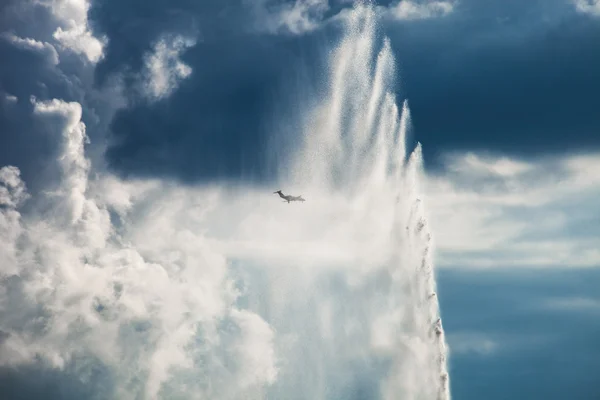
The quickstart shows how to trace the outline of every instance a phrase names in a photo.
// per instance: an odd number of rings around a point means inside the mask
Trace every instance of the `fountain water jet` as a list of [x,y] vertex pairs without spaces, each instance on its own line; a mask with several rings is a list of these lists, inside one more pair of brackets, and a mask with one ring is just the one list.
[[[304,193],[308,201],[323,209],[335,209],[337,202],[342,210],[335,212],[355,234],[352,239],[362,246],[353,253],[353,260],[337,270],[337,286],[323,285],[320,276],[331,276],[324,272],[308,280],[315,286],[309,289],[313,301],[329,310],[314,327],[322,336],[306,333],[323,348],[331,346],[344,354],[325,353],[312,355],[321,368],[345,369],[349,362],[361,365],[353,373],[377,364],[378,388],[368,392],[384,399],[450,399],[446,360],[447,352],[439,311],[434,273],[431,260],[432,238],[428,228],[418,185],[422,167],[422,151],[419,143],[407,159],[406,134],[410,126],[410,115],[407,101],[399,112],[393,94],[396,72],[389,39],[385,38],[377,55],[376,16],[373,6],[357,5],[348,16],[342,41],[331,55],[328,91],[318,106],[312,110],[304,131],[304,140],[281,180],[282,184]],[[333,390],[334,396],[327,395],[327,384],[316,378],[320,389],[303,393],[311,398],[341,398],[340,390]],[[339,332],[329,341],[323,337],[336,325]],[[349,331],[343,327],[357,322],[360,327]],[[354,304],[352,311],[344,309],[347,304]]]

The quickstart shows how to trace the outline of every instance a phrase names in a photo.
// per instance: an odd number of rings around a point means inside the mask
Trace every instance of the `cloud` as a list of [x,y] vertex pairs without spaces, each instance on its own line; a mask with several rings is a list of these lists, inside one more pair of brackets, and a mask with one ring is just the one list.
[[[5,367],[25,366],[38,370],[45,368],[82,378],[101,370],[111,378],[108,388],[116,398],[193,397],[227,399],[262,399],[270,385],[279,384],[278,389],[301,398],[313,398],[323,390],[304,380],[323,379],[346,390],[359,384],[377,387],[386,375],[380,370],[364,376],[372,346],[378,346],[377,358],[393,358],[401,377],[389,382],[396,391],[436,390],[430,376],[440,372],[428,365],[410,386],[403,368],[415,370],[411,363],[437,363],[436,359],[414,360],[430,353],[429,316],[425,311],[403,316],[415,307],[410,293],[392,289],[388,270],[377,268],[398,250],[407,269],[422,265],[426,231],[398,229],[405,239],[401,248],[389,245],[394,221],[389,216],[396,203],[393,196],[352,197],[311,190],[311,207],[289,207],[261,188],[216,186],[185,187],[162,179],[121,180],[109,174],[95,174],[84,154],[86,135],[81,104],[54,99],[45,101],[32,99],[33,111],[39,122],[51,124],[59,150],[56,161],[62,174],[58,183],[28,200],[25,185],[14,166],[1,170],[0,227],[4,263],[0,275],[0,359]],[[327,303],[334,312],[315,321],[315,304]],[[338,377],[341,369],[345,375],[362,377],[359,383],[346,383]],[[383,343],[371,343],[371,335],[384,335]],[[383,289],[394,293],[393,298],[381,297]],[[384,332],[405,332],[401,338]],[[324,367],[306,369],[306,362]],[[395,218],[419,219],[412,214]],[[425,283],[419,294],[430,289]],[[400,339],[407,347],[395,346]],[[323,353],[321,346],[335,351]]]
[[[331,22],[336,22],[349,16],[353,0],[345,0],[331,1],[327,0],[299,0],[278,2],[271,0],[246,1],[246,3],[253,11],[255,20],[253,26],[255,31],[273,34],[286,34],[299,35],[311,32]],[[377,12],[384,16],[388,16],[396,20],[419,20],[443,17],[453,12],[456,3],[449,1],[422,1],[403,0],[388,6],[377,6]]]
[[[430,330],[431,319],[437,316],[437,302],[426,297],[434,289],[428,256],[428,232],[421,218],[414,180],[421,156],[419,148],[411,157],[407,168],[391,161],[404,152],[402,139],[406,121],[382,85],[394,76],[389,42],[379,52],[364,43],[374,40],[374,24],[364,24],[339,51],[336,60],[358,54],[359,65],[342,64],[335,72],[359,82],[354,96],[343,96],[344,88],[333,87],[330,94],[337,99],[347,99],[353,108],[371,111],[366,119],[356,113],[349,133],[366,145],[365,125],[378,140],[370,151],[351,155],[338,152],[340,163],[333,166],[314,140],[307,144],[305,158],[288,168],[297,184],[293,190],[303,191],[316,179],[307,207],[283,205],[265,187],[219,185],[183,185],[167,179],[121,179],[98,167],[86,155],[88,135],[87,104],[74,99],[18,93],[22,116],[56,144],[48,168],[55,166],[57,177],[37,192],[28,192],[18,167],[6,166],[0,174],[0,233],[3,264],[0,275],[0,362],[5,370],[59,372],[56,381],[67,393],[70,376],[96,382],[96,375],[110,382],[102,389],[114,398],[178,398],[262,399],[273,386],[292,399],[319,398],[331,389],[344,395],[357,388],[375,394],[382,385],[391,393],[413,395],[446,390],[439,373],[445,370],[442,340]],[[347,192],[337,192],[326,178],[353,161],[359,182],[351,172],[343,177]],[[332,312],[315,320],[315,309],[327,302]],[[399,206],[399,186],[385,183],[407,180]],[[315,114],[326,115],[332,112],[328,101]],[[375,361],[391,368],[392,374],[370,365]],[[328,133],[311,125],[306,131],[324,136]],[[384,333],[377,344],[370,339],[377,329]],[[371,10],[359,9],[356,13],[373,18]],[[361,169],[362,156],[373,162]],[[27,387],[27,378],[14,379]],[[316,167],[325,175],[310,173]],[[414,278],[405,282],[406,271]]]
[[600,0],[572,0],[576,8],[576,10],[582,13],[589,14],[595,16],[600,16]]
[[574,312],[572,311],[589,312],[600,312],[600,300],[598,299],[587,297],[555,297],[551,298],[548,298],[542,301],[542,308],[561,311],[567,311]]
[[[155,218],[159,225],[139,222],[142,231],[123,228],[113,217],[126,217],[137,195],[153,187],[153,182],[128,185],[110,178],[88,181],[91,163],[83,154],[88,135],[84,117],[97,129],[108,124],[115,109],[124,106],[119,94],[121,82],[106,82],[108,87],[97,89],[92,86],[94,65],[103,58],[103,41],[92,36],[87,23],[88,3],[81,1],[42,3],[42,9],[19,7],[17,21],[35,12],[48,11],[48,28],[33,32],[18,26],[13,29],[26,35],[6,34],[4,40],[14,48],[44,57],[34,66],[41,70],[25,76],[15,57],[7,57],[14,63],[2,71],[19,71],[19,80],[1,78],[9,94],[3,95],[2,111],[17,132],[29,136],[26,155],[43,166],[43,171],[52,170],[55,180],[44,180],[41,191],[27,192],[19,168],[10,166],[0,169],[0,251],[5,262],[0,272],[0,359],[3,366],[30,366],[33,370],[56,369],[81,378],[94,369],[106,370],[116,382],[111,387],[118,398],[133,398],[137,393],[153,399],[164,389],[185,394],[219,392],[222,398],[239,398],[242,391],[254,391],[264,383],[272,382],[277,373],[272,345],[273,332],[269,324],[253,313],[231,307],[236,297],[235,289],[231,287],[225,258],[207,248],[202,238],[193,234],[173,237],[171,241],[162,240],[152,249],[136,244],[136,238],[146,239],[145,231],[164,232],[169,230],[169,218]],[[140,74],[153,97],[166,97],[181,78],[189,74],[189,68],[178,61],[179,52],[191,43],[177,36],[161,38],[148,57],[146,67]],[[195,376],[186,383],[188,388],[168,386],[174,373],[191,369],[206,377],[200,381]],[[31,143],[50,141],[54,145],[44,159],[32,152]],[[220,325],[226,323],[239,331],[228,336],[220,332]],[[22,80],[42,83],[45,90],[31,90]],[[9,124],[10,129],[2,144],[15,145]],[[171,258],[180,251],[186,252],[185,259]],[[95,172],[101,171],[102,163],[96,163]],[[65,85],[63,90],[53,83],[57,81]],[[88,62],[73,65],[72,60]],[[29,103],[16,100],[31,98]]]
[[107,41],[106,37],[98,37],[94,36],[90,29],[88,21],[88,12],[90,8],[90,3],[86,0],[52,0],[42,4],[47,5],[58,19],[60,24],[53,33],[53,37],[65,48],[78,54],[85,56],[88,61],[94,64],[101,60],[104,55],[103,52]]
[[400,0],[397,4],[389,6],[388,12],[394,19],[403,20],[418,20],[443,17],[453,12],[455,5],[453,2],[447,1],[432,1],[418,2],[410,0]]
[[262,0],[258,1],[246,1],[253,11],[255,20],[254,27],[257,31],[271,33],[271,34],[284,33],[292,34],[296,35],[310,32],[318,28],[323,20],[324,15],[329,9],[329,4],[328,0],[295,0],[292,2],[275,2],[271,0]]
[[447,337],[452,354],[462,354],[475,353],[482,356],[489,356],[495,354],[499,349],[499,344],[497,341],[486,335],[474,332],[458,332],[454,333],[449,333]]
[[47,42],[43,42],[39,41],[29,38],[21,38],[13,34],[9,33],[3,33],[2,36],[5,40],[7,40],[12,44],[22,49],[32,51],[41,54],[46,60],[49,64],[53,65],[57,65],[59,62],[59,56],[54,46]]
[[[482,357],[500,357],[505,356],[511,353],[529,351],[536,348],[542,349],[555,344],[557,339],[553,334],[542,329],[538,332],[534,332],[522,331],[516,332],[510,329],[498,329],[497,325],[489,328],[484,332],[469,330],[462,330],[452,331],[447,333],[447,338],[449,345],[450,358],[453,354],[460,356],[476,355]],[[486,312],[478,309],[478,312]]]
[[[190,68],[179,59],[180,53],[194,43],[184,35],[160,35],[149,53],[145,54],[143,68],[133,71],[132,76],[125,73],[132,68],[120,68],[104,76],[102,81],[97,81],[98,67],[105,58],[104,49],[109,42],[107,36],[92,33],[89,18],[90,2],[81,0],[40,0],[8,4],[4,11],[6,15],[6,31],[0,36],[0,58],[7,60],[0,70],[0,81],[2,88],[0,104],[0,138],[3,145],[0,151],[0,165],[10,164],[19,168],[22,178],[26,180],[32,193],[42,190],[56,179],[57,174],[52,161],[56,154],[56,142],[49,139],[48,131],[53,129],[51,122],[42,123],[31,113],[33,104],[26,100],[32,97],[42,100],[54,99],[81,105],[82,118],[86,124],[86,132],[93,140],[89,144],[88,154],[99,170],[106,165],[103,152],[108,143],[106,139],[115,112],[123,109],[140,97],[147,97],[153,101],[170,95],[182,79],[190,75]],[[133,87],[128,87],[126,82],[133,82]]]
[[15,103],[19,100],[18,99],[16,96],[8,94],[5,94],[4,96],[4,100],[9,103]]
[[[3,10],[4,32],[0,38],[0,56],[4,61],[0,73],[0,85],[7,96],[0,101],[0,165],[13,165],[18,168],[23,179],[27,180],[30,192],[35,193],[53,182],[57,176],[53,159],[57,155],[56,141],[50,139],[49,131],[61,128],[52,124],[53,118],[47,120],[31,113],[36,104],[27,100],[33,97],[44,101],[50,99],[63,100],[67,103],[78,103],[82,108],[81,113],[87,124],[87,133],[94,138],[105,135],[107,126],[115,109],[122,106],[121,96],[114,89],[115,85],[111,80],[103,87],[94,85],[94,64],[102,58],[102,48],[96,45],[103,41],[95,37],[90,30],[87,17],[89,2],[77,0],[71,1],[28,0],[20,2],[9,2]],[[103,142],[97,139],[95,147],[102,148]]]
[[193,39],[187,39],[178,35],[175,36],[165,35],[154,44],[152,53],[146,55],[144,68],[142,72],[143,86],[144,88],[143,93],[152,100],[158,100],[167,97],[177,88],[181,81],[189,76],[192,72],[192,68],[188,65],[182,62],[179,57],[186,49],[195,45],[196,41]]
[[510,157],[468,152],[454,154],[445,158],[443,171],[427,176],[427,200],[438,251],[437,263],[444,266],[467,267],[549,266],[564,267],[591,267],[600,265],[600,252],[597,247],[600,231],[593,222],[600,218],[600,214],[594,200],[600,193],[600,158],[596,153],[548,157],[544,159],[526,161]]
[[[62,175],[59,182],[31,200],[28,214],[21,214],[20,207],[28,197],[17,167],[5,167],[0,170],[0,229],[4,262],[0,275],[0,329],[3,333],[0,351],[2,366],[30,365],[42,360],[54,368],[68,370],[75,364],[80,372],[107,365],[115,376],[117,397],[128,398],[142,392],[149,398],[156,398],[164,383],[170,380],[173,372],[195,368],[205,379],[186,382],[190,389],[182,389],[189,397],[189,390],[208,395],[214,389],[224,398],[239,398],[242,393],[273,381],[277,373],[272,347],[273,331],[265,321],[250,311],[238,310],[234,305],[236,293],[228,276],[226,258],[212,250],[192,226],[200,222],[209,203],[196,209],[177,201],[177,191],[165,191],[164,185],[157,183],[122,183],[113,179],[89,181],[90,163],[84,156],[85,126],[81,120],[82,108],[78,103],[59,100],[41,101],[33,100],[33,112],[40,121],[47,121],[61,128],[56,131],[60,149],[57,160]],[[239,333],[224,334],[219,327],[223,322],[235,327]],[[135,197],[142,202],[137,214],[127,214]],[[121,226],[113,224],[113,217],[130,222]],[[190,224],[187,229],[179,225],[186,220]],[[226,358],[228,366],[224,371],[221,366]]]

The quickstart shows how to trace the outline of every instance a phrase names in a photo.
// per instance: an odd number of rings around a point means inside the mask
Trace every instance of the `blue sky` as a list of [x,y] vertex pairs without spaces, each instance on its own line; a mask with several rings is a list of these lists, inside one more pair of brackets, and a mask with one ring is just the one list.
[[598,322],[599,302],[597,287],[598,272],[594,270],[575,271],[555,270],[484,271],[468,272],[444,270],[439,273],[439,292],[449,343],[454,352],[450,373],[452,378],[454,398],[474,398],[503,399],[508,397],[558,399],[563,398],[592,399],[598,395],[596,347],[594,341],[600,330]]
[[[428,211],[436,240],[440,305],[449,346],[452,395],[457,399],[503,398],[594,399],[600,395],[597,385],[600,349],[594,338],[598,336],[600,244],[600,112],[600,3],[596,0],[506,1],[461,0],[445,2],[377,1],[380,14],[379,37],[388,36],[398,67],[397,100],[409,99],[412,121],[411,141],[423,144]],[[51,161],[61,151],[54,137],[63,127],[62,117],[77,115],[79,109],[57,107],[59,117],[47,116],[36,108],[36,102],[56,99],[78,103],[90,139],[89,154],[96,167],[124,178],[161,178],[193,185],[231,180],[270,187],[278,175],[280,162],[296,141],[303,110],[311,106],[322,89],[329,52],[340,35],[338,18],[352,2],[340,0],[287,1],[157,0],[140,3],[111,0],[35,1],[10,0],[0,3],[0,166],[17,165],[32,195],[47,188],[61,172]],[[25,386],[36,392],[22,373],[0,372],[0,393],[5,389],[16,399]],[[66,384],[50,391],[60,398]]]

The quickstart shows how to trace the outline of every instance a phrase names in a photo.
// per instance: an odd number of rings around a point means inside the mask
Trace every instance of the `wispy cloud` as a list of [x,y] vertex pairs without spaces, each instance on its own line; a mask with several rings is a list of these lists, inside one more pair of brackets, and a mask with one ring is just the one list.
[[428,206],[435,235],[438,252],[437,263],[444,266],[468,267],[546,266],[569,267],[600,266],[600,250],[597,245],[600,238],[600,229],[597,223],[600,219],[600,212],[596,200],[600,194],[600,155],[596,154],[561,156],[532,161],[492,155],[479,155],[472,153],[447,156],[444,172],[427,177]]
[[267,0],[247,1],[254,13],[255,22],[254,26],[256,30],[273,34],[279,33],[298,34],[309,32],[319,27],[323,19],[324,14],[329,10],[329,4],[328,0],[298,0],[283,2]]
[[[255,20],[254,29],[261,32],[267,32],[273,34],[292,34],[297,35],[307,33],[319,28],[324,24],[347,17],[349,8],[344,8],[337,14],[326,19],[325,15],[330,9],[329,0],[299,0],[279,2],[269,0],[247,1],[247,3],[253,11]],[[443,17],[453,12],[455,5],[455,1],[405,0],[386,6],[377,6],[377,12],[382,16],[398,20],[419,20]],[[350,7],[354,1],[342,1],[337,2]]]
[[600,0],[572,0],[577,10],[582,13],[590,14],[594,16],[600,17]]
[[446,1],[423,1],[401,0],[397,4],[389,6],[389,14],[394,18],[400,20],[415,20],[437,18],[445,16],[449,14],[453,11],[455,6],[454,2]]
[[542,303],[542,307],[548,309],[555,310],[570,311],[593,312],[597,313],[600,312],[600,299],[598,299],[587,297],[555,297],[546,299]]
[[4,101],[5,101],[12,104],[16,103],[18,100],[18,98],[16,96],[8,94],[4,94]]
[[487,335],[475,332],[457,332],[455,333],[449,333],[447,336],[452,354],[456,354],[475,353],[484,356],[488,356],[497,352],[500,348],[498,341]]
[[144,95],[152,100],[158,100],[169,96],[179,85],[182,80],[188,77],[192,72],[192,68],[180,60],[181,55],[186,49],[196,45],[195,39],[185,37],[178,35],[164,35],[153,45],[153,51],[146,55],[144,68],[141,76]]

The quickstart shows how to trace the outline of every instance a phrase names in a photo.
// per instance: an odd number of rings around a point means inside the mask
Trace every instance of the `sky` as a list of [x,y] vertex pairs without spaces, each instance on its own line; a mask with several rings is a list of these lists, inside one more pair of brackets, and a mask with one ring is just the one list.
[[[504,398],[589,399],[597,398],[598,345],[600,298],[597,286],[600,263],[600,211],[596,200],[600,194],[600,66],[600,2],[596,0],[495,0],[409,1],[377,1],[379,39],[386,34],[397,63],[395,90],[398,104],[407,99],[412,121],[409,143],[421,142],[425,166],[424,197],[435,242],[440,305],[450,351],[451,388],[454,399]],[[58,184],[65,168],[86,168],[77,157],[65,159],[74,165],[51,162],[59,155],[69,154],[56,139],[67,126],[79,138],[83,121],[89,142],[84,145],[96,172],[108,172],[121,179],[160,179],[192,186],[234,181],[270,190],[298,139],[303,113],[321,94],[332,44],[340,38],[339,22],[353,3],[343,0],[231,0],[152,0],[141,4],[111,0],[8,0],[0,3],[0,166],[16,165],[32,197]],[[59,398],[80,398],[76,390],[61,395],[65,387],[79,388],[80,383],[60,383],[66,376],[34,369],[25,373],[2,367],[0,387],[33,399],[49,391]],[[15,198],[0,192],[0,210],[19,200],[19,184],[14,184]],[[80,388],[84,396],[103,385],[100,378]],[[130,201],[108,192],[112,200],[126,209]],[[4,169],[3,182],[15,182],[13,173]],[[77,210],[77,197],[67,198]],[[272,373],[265,366],[264,380]],[[108,182],[112,190],[120,185]]]

